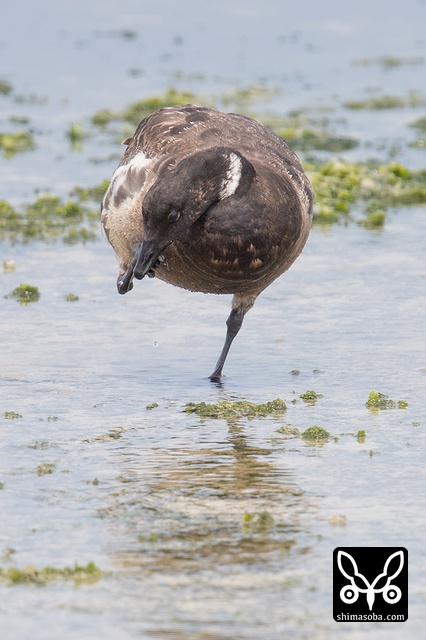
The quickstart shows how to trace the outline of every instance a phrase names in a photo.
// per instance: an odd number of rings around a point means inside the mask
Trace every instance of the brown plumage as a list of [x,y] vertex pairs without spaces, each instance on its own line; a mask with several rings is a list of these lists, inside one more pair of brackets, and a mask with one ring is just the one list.
[[125,293],[133,288],[133,278],[142,279],[145,275],[154,276],[172,284],[192,291],[233,294],[232,309],[227,322],[226,341],[210,380],[219,381],[229,348],[242,323],[245,314],[253,305],[258,295],[291,265],[300,253],[308,237],[312,214],[313,190],[298,158],[280,137],[253,119],[200,106],[186,105],[160,109],[143,120],[132,137],[123,142],[128,145],[102,202],[102,222],[110,242],[119,260],[118,292]]

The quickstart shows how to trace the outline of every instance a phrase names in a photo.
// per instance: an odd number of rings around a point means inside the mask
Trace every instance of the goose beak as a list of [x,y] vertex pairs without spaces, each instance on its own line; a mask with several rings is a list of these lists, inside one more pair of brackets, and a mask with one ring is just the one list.
[[133,288],[133,278],[140,280],[146,275],[149,277],[155,277],[154,269],[164,262],[165,258],[160,254],[165,247],[159,249],[156,241],[145,241],[134,246],[133,251],[133,258],[125,272],[118,277],[117,282],[117,289],[120,294],[125,294]]
[[117,282],[117,289],[120,294],[124,294],[133,289],[133,278],[140,280],[146,275],[149,277],[155,277],[154,269],[164,262],[165,258],[161,255],[161,251],[165,248],[159,249],[156,241],[145,241],[134,246],[133,251],[133,258],[125,272],[118,277]]
[[128,268],[125,273],[120,275],[117,280],[117,287],[118,293],[123,294],[127,293],[129,291],[133,288],[133,273],[135,262],[135,257],[130,264]]
[[133,275],[136,279],[141,280],[146,275],[154,277],[154,270],[163,259],[160,252],[166,247],[159,247],[156,241],[150,240],[152,241],[143,241],[140,245],[138,252],[137,252],[135,265],[133,271]]

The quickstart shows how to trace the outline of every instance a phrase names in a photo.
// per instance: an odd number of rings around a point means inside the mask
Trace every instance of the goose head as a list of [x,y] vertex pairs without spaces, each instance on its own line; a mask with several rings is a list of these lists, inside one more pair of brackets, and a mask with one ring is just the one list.
[[140,280],[146,275],[154,275],[154,269],[162,261],[162,253],[173,243],[184,238],[193,224],[219,202],[233,195],[239,190],[247,187],[255,172],[250,162],[238,152],[232,149],[223,147],[216,147],[197,152],[181,161],[172,168],[164,171],[146,194],[142,204],[142,212],[144,232],[144,241],[134,246],[133,259],[126,272],[118,278],[117,286],[120,293],[125,293],[131,289],[133,277]]

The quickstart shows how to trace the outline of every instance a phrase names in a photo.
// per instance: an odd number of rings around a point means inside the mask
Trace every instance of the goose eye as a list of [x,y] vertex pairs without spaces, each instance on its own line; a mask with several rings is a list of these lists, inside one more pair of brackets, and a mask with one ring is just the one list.
[[180,217],[180,212],[176,211],[177,210],[172,210],[168,215],[168,221],[172,223],[176,222]]

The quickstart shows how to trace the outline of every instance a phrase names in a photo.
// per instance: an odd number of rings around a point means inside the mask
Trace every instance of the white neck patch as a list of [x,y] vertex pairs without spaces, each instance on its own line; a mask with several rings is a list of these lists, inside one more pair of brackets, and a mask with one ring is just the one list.
[[113,173],[109,187],[104,197],[102,206],[105,206],[106,202],[114,197],[117,193],[119,189],[126,181],[131,173],[132,169],[143,169],[148,167],[154,161],[149,158],[141,151],[134,156],[127,164],[119,166]]
[[226,175],[222,182],[219,193],[220,200],[221,200],[234,194],[238,187],[240,182],[242,170],[242,162],[240,156],[232,152],[231,152],[229,156],[229,167],[226,173]]

